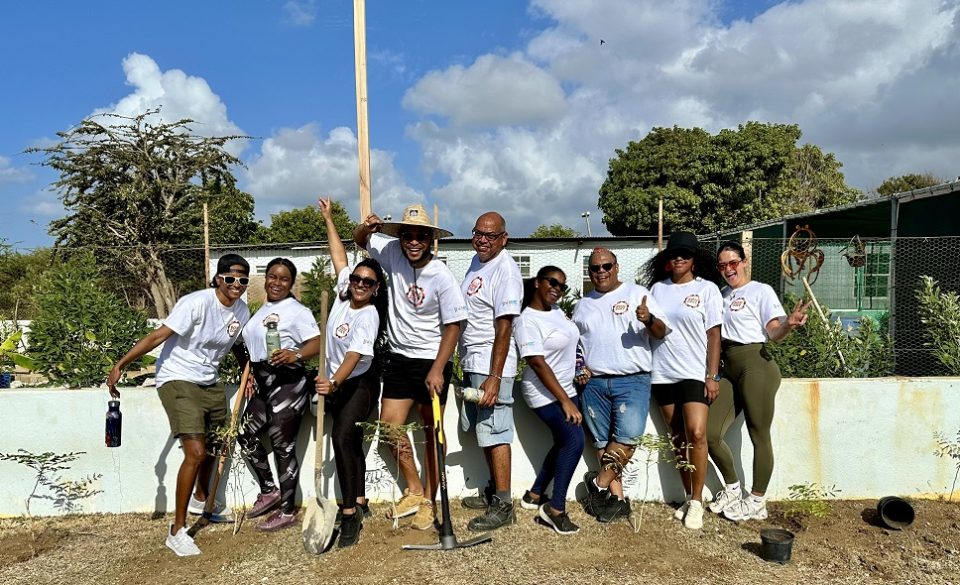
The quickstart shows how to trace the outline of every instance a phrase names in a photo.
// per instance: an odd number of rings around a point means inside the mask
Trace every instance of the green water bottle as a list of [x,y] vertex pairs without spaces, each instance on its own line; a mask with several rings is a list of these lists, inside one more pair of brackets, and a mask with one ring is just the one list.
[[267,324],[266,338],[267,360],[268,362],[272,353],[282,348],[280,347],[280,336],[276,322],[271,322]]

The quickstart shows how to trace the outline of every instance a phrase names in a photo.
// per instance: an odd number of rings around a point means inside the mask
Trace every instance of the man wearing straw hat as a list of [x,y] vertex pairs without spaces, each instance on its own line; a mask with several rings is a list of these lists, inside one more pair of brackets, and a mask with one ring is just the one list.
[[484,514],[471,520],[468,525],[469,530],[485,531],[495,529],[515,521],[514,507],[511,495],[511,445],[514,437],[513,404],[512,392],[517,366],[517,354],[512,335],[513,320],[519,314],[523,297],[523,282],[518,265],[505,250],[508,237],[505,220],[500,214],[490,211],[478,217],[472,232],[472,245],[476,253],[461,285],[468,311],[468,320],[460,341],[460,357],[466,385],[479,389],[482,394],[477,403],[463,401],[462,427],[464,431],[475,429],[478,445],[482,448],[490,473],[490,484],[481,497],[464,499],[465,507],[485,508]]
[[354,231],[354,240],[380,262],[388,276],[389,294],[387,333],[388,349],[384,362],[381,420],[389,424],[404,425],[411,409],[416,404],[425,430],[426,440],[427,486],[422,483],[413,458],[411,445],[406,435],[399,437],[392,447],[406,485],[403,496],[388,515],[395,519],[413,515],[413,528],[426,530],[434,527],[436,518],[433,507],[438,481],[436,451],[432,426],[443,421],[433,421],[431,398],[436,393],[444,405],[452,374],[451,359],[467,315],[465,303],[455,278],[445,264],[432,256],[431,249],[435,239],[449,237],[452,233],[432,225],[423,206],[416,204],[406,207],[399,222],[385,222],[375,214],[369,215]]

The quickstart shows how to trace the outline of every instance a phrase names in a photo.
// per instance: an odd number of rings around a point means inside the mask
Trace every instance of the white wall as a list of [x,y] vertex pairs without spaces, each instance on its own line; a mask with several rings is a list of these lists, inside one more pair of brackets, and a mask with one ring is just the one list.
[[[960,426],[960,378],[887,378],[870,380],[785,380],[778,394],[773,433],[777,462],[769,493],[773,499],[786,497],[790,485],[807,482],[836,485],[842,498],[873,498],[890,495],[921,497],[949,493],[955,472],[953,461],[933,456],[935,430],[954,438]],[[96,473],[104,475],[95,486],[103,492],[81,503],[82,512],[143,512],[172,510],[175,478],[181,459],[177,443],[170,439],[165,415],[153,388],[125,389],[121,402],[124,415],[123,446],[108,450],[102,443],[107,394],[104,390],[21,389],[0,391],[0,452],[11,453],[21,448],[34,452],[87,451],[62,475],[69,480]],[[448,478],[452,498],[467,495],[487,481],[488,473],[474,438],[458,430],[453,394],[444,420],[448,436]],[[518,431],[513,452],[513,492],[518,498],[532,482],[538,466],[551,443],[545,427],[521,402],[514,408]],[[642,498],[646,486],[648,499],[674,499],[681,495],[675,472],[669,465],[651,466],[649,475],[641,462],[630,465],[625,479],[630,497]],[[0,462],[0,515],[18,515],[24,513],[24,498],[31,492],[34,476],[28,469],[9,462]],[[368,452],[368,496],[389,499],[393,485],[389,453]],[[301,492],[310,498],[314,494],[312,420],[308,418],[301,430]],[[741,419],[730,432],[731,445],[743,458],[748,487],[752,450]],[[257,493],[254,481],[244,470],[228,489],[228,497],[242,494],[249,506]],[[324,470],[327,494],[337,491],[334,468],[329,449]],[[597,464],[589,451],[574,478],[577,485],[583,472]],[[32,504],[34,514],[57,513],[46,500]],[[648,421],[647,432],[655,432],[660,418]],[[712,469],[709,482],[715,488],[719,483]]]

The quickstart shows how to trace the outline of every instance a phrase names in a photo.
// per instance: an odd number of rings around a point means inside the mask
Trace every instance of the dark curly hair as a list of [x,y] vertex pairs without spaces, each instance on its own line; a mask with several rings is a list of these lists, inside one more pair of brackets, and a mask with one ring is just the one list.
[[[655,283],[671,277],[673,273],[668,264],[677,253],[663,250],[646,263],[643,268],[643,283],[648,289]],[[716,267],[716,261],[712,253],[702,248],[697,248],[693,255],[693,266],[692,271],[694,275],[718,285],[722,282],[720,273]]]

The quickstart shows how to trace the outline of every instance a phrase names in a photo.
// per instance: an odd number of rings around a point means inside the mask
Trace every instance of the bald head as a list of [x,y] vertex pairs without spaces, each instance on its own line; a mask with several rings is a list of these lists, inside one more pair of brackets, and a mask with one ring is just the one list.
[[501,252],[507,243],[506,224],[505,219],[498,212],[490,211],[478,217],[474,227],[472,244],[481,262],[486,262],[495,257]]
[[496,232],[506,231],[506,222],[502,215],[494,211],[489,211],[479,216],[476,222],[478,226],[482,223],[487,224],[493,228]]

